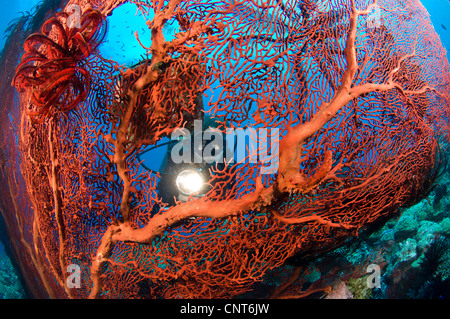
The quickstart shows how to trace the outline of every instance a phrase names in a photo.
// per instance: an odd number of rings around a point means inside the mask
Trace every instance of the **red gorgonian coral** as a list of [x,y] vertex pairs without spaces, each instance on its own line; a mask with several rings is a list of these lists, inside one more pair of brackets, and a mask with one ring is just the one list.
[[[148,52],[137,65],[121,66],[115,61],[104,59],[95,48],[102,35],[103,18],[94,9],[107,17],[125,1],[73,1],[85,11],[81,30],[70,32],[57,17],[44,24],[43,35],[29,37],[15,82],[22,91],[19,105],[15,105],[6,121],[18,130],[3,130],[2,165],[2,212],[26,280],[35,297],[104,298],[230,298],[248,293],[267,275],[282,278],[290,258],[311,258],[340,246],[381,220],[391,216],[402,206],[411,204],[430,190],[439,167],[439,135],[447,130],[450,80],[445,52],[422,5],[417,0],[285,0],[249,1],[205,0],[131,1],[144,16],[152,34],[147,40],[136,31],[137,40]],[[139,155],[179,128],[203,117],[205,112],[215,123],[215,129],[223,132],[245,128],[280,130],[278,171],[263,175],[261,165],[248,161],[232,164],[222,162],[208,168],[211,178],[204,196],[169,199],[157,188],[164,176],[145,169]],[[290,289],[280,291],[267,284],[264,296],[306,295],[301,286],[288,281]],[[171,23],[179,25],[171,39],[165,36],[164,27]],[[73,269],[78,269],[79,285],[72,285]],[[34,105],[32,116],[39,124],[29,120],[29,105]],[[301,283],[300,270],[290,277]],[[84,99],[90,82],[89,98]],[[317,281],[313,290],[322,289]],[[55,112],[72,108],[73,112]]]
[[57,111],[66,112],[71,110],[86,98],[90,87],[90,76],[88,71],[83,67],[82,63],[96,48],[103,38],[106,30],[106,21],[101,13],[90,8],[81,16],[79,26],[75,25],[75,20],[71,26],[68,20],[69,16],[68,12],[61,12],[46,21],[41,28],[41,32],[30,35],[26,40],[24,46],[24,54],[16,72],[13,83],[19,91],[31,90],[31,109],[29,113],[35,122],[42,122],[47,115],[52,115]]

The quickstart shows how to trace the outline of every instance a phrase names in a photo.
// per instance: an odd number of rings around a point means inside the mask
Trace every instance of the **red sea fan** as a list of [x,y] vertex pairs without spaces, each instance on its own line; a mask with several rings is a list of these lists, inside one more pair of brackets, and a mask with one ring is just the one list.
[[46,21],[41,28],[41,32],[30,35],[26,40],[24,46],[24,54],[20,63],[17,68],[12,84],[21,92],[29,91],[31,101],[31,108],[29,114],[34,122],[41,123],[47,116],[51,116],[57,112],[67,112],[73,109],[86,98],[90,87],[90,78],[89,73],[83,65],[83,61],[94,51],[105,35],[106,27],[106,20],[100,12],[88,8],[81,17],[79,25],[75,27],[69,27],[69,13],[61,12]]
[[[299,297],[315,291],[325,291],[347,264],[327,264],[320,279],[309,285],[300,271],[292,269],[352,241],[362,239],[399,211],[428,195],[441,169],[440,133],[448,127],[450,86],[449,66],[445,51],[429,19],[428,13],[418,0],[232,0],[129,1],[145,16],[137,19],[152,32],[146,38],[139,25],[129,24],[147,51],[140,64],[128,67],[102,57],[95,49],[104,33],[103,20],[127,0],[106,0],[95,4],[102,15],[84,9],[79,29],[66,29],[67,14],[61,14],[45,23],[41,34],[29,37],[14,85],[24,92],[5,107],[0,152],[0,209],[11,246],[32,296],[42,298],[180,298]],[[195,119],[208,119],[226,140],[229,131],[258,132],[258,139],[249,133],[242,144],[232,136],[236,158],[245,158],[209,166],[193,161],[156,174],[145,167],[144,159],[156,165],[158,155],[140,159],[140,154],[164,145],[163,139],[179,128],[195,127]],[[187,166],[212,175],[205,178],[206,194],[183,201],[174,179]],[[259,129],[279,131],[276,138],[261,136]],[[87,7],[94,1],[70,0],[71,4]],[[163,163],[174,162],[168,146]],[[276,172],[265,174],[266,163],[274,166]],[[177,24],[172,37],[166,36],[167,28]],[[269,153],[278,159],[266,162]],[[31,121],[45,121],[40,125],[30,125]],[[123,18],[119,9],[113,15]]]

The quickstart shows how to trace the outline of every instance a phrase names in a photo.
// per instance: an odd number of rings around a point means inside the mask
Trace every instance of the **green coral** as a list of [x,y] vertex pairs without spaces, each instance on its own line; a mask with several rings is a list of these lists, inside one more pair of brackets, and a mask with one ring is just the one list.
[[440,276],[443,282],[444,281],[450,278],[450,251],[448,251],[442,256],[441,261],[436,272],[436,275],[440,275]]
[[362,276],[364,277],[355,278],[351,278],[346,284],[348,288],[353,295],[355,300],[356,299],[370,299],[370,298],[372,294],[372,290],[368,285],[366,276]]
[[25,297],[25,293],[21,285],[18,277],[9,259],[0,255],[0,299],[21,299]]

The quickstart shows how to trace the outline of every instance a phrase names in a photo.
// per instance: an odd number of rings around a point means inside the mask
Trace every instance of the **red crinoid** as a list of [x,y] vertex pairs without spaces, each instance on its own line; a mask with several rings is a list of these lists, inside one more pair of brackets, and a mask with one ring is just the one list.
[[24,54],[20,63],[17,68],[12,84],[21,92],[30,90],[32,105],[29,115],[34,122],[40,123],[48,116],[52,116],[56,111],[66,112],[73,109],[86,98],[90,87],[90,76],[83,63],[96,48],[105,35],[106,25],[106,20],[100,12],[89,8],[81,15],[78,26],[70,27],[69,22],[69,13],[61,12],[46,21],[41,28],[41,33],[32,34],[24,42]]

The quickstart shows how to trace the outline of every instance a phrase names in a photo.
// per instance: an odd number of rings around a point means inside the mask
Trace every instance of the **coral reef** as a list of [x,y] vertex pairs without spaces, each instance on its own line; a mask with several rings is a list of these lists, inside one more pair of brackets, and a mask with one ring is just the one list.
[[21,299],[25,297],[25,293],[23,288],[20,283],[18,276],[17,271],[13,266],[10,259],[6,256],[0,251],[0,299]]
[[[365,299],[374,298],[378,299],[407,298],[450,298],[450,214],[447,209],[449,199],[445,196],[441,196],[440,192],[450,186],[450,171],[445,170],[436,182],[438,186],[426,197],[413,206],[401,209],[400,215],[396,218],[389,220],[376,231],[360,242],[353,243],[335,252],[339,257],[334,266],[340,270],[340,276],[355,299]],[[354,272],[354,268],[362,268],[369,263],[376,263],[374,255],[379,250],[382,257],[380,279],[380,286],[373,288],[368,287],[367,280],[368,272]],[[322,267],[319,260],[311,263],[308,267]]]

